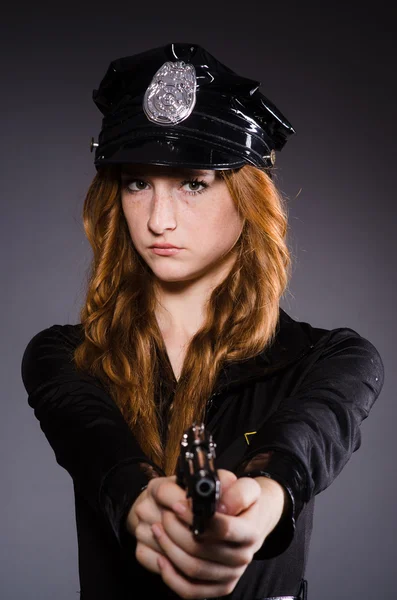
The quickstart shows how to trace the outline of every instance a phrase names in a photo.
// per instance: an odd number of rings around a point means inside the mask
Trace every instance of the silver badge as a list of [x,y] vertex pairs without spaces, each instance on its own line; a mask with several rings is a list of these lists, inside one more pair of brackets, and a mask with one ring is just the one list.
[[181,61],[176,62],[166,62],[158,69],[145,93],[143,104],[143,109],[148,119],[156,123],[166,125],[179,123],[187,118],[191,113],[194,107],[196,100],[196,74],[194,66]]

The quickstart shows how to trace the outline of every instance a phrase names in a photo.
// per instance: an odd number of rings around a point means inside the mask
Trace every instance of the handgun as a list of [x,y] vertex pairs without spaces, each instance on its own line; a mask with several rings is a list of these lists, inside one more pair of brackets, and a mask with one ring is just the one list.
[[215,466],[215,450],[216,446],[211,434],[207,432],[203,423],[195,423],[185,432],[181,441],[181,447],[177,467],[177,482],[186,492],[186,497],[192,500],[193,523],[191,527],[194,536],[204,532],[208,521],[216,511],[220,495],[220,483]]

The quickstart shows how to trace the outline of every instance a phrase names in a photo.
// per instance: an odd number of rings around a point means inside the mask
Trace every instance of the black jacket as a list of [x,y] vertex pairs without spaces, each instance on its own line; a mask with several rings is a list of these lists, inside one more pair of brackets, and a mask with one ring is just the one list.
[[[383,385],[384,367],[377,348],[351,328],[323,329],[292,319],[281,307],[276,339],[271,348],[254,358],[229,365],[221,371],[215,390],[207,406],[206,423],[216,443],[216,466],[240,474],[255,467],[263,468],[286,487],[291,499],[288,511],[254,557],[229,598],[233,600],[254,600],[268,596],[297,595],[307,562],[311,534],[315,495],[329,486],[361,443],[360,424],[367,416]],[[119,409],[96,378],[76,371],[72,359],[72,351],[83,338],[82,325],[52,325],[36,334],[27,345],[22,360],[22,377],[31,406],[59,464],[70,473],[74,487],[81,600],[131,600],[137,585],[150,597],[177,598],[157,575],[144,569],[134,558],[135,541],[125,528],[125,516],[147,479],[139,464],[149,461],[136,442]],[[258,458],[256,464],[248,462],[254,457]]]

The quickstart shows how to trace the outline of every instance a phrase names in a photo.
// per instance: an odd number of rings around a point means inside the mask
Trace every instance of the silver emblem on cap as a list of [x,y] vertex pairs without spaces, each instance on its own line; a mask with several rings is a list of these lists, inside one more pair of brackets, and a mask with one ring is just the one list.
[[166,125],[179,123],[187,118],[191,113],[196,102],[196,74],[194,66],[183,61],[167,62],[162,65],[155,74],[145,93],[143,103],[143,109],[149,120],[158,124]]
[[268,160],[270,162],[272,166],[275,164],[276,160],[276,153],[274,149],[272,149],[269,155],[264,155],[263,158]]

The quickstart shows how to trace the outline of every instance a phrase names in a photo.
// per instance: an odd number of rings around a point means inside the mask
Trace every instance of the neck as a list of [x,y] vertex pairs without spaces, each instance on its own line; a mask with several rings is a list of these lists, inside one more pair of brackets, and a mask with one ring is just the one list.
[[216,270],[209,274],[186,281],[167,282],[158,280],[156,293],[158,300],[156,312],[156,317],[161,331],[180,338],[189,339],[201,328],[205,320],[207,303],[213,290],[226,278],[235,260],[235,256],[230,255],[227,260]]

